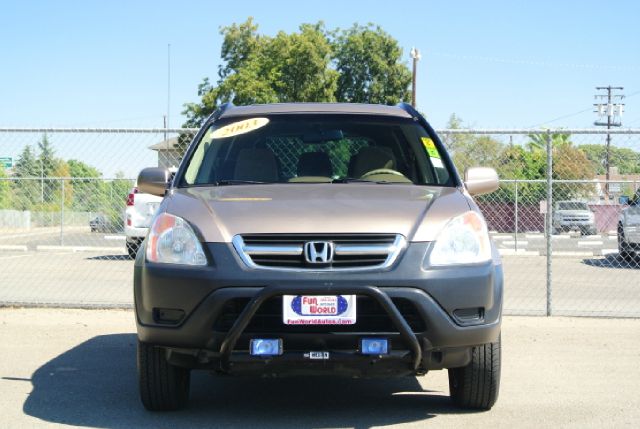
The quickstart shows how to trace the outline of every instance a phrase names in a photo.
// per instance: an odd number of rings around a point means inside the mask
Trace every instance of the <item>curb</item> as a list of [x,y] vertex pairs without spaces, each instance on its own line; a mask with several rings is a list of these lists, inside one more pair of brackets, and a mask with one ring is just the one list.
[[119,309],[124,310],[133,310],[133,304],[128,304],[120,303],[122,304],[96,303],[47,303],[12,301],[0,302],[0,308],[23,308],[27,309],[32,308],[48,308],[71,309],[98,310],[102,309],[109,310],[115,310]]
[[76,253],[77,252],[109,252],[119,254],[126,254],[125,250],[118,247],[102,247],[80,246],[70,246],[48,245],[38,245],[35,250],[39,252],[56,251],[64,251]]
[[0,250],[16,251],[27,252],[28,250],[27,246],[25,245],[0,245]]

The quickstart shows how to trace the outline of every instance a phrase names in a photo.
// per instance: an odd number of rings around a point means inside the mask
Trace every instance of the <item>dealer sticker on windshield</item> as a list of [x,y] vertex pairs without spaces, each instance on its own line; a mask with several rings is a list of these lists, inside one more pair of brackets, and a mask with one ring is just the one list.
[[231,137],[251,132],[255,130],[263,127],[269,123],[269,118],[257,117],[259,118],[252,118],[235,122],[232,123],[215,130],[212,135],[212,139],[219,139]]
[[424,147],[427,152],[428,156],[431,158],[440,159],[440,155],[435,145],[435,144],[430,138],[426,137],[422,137],[421,139]]
[[289,325],[351,325],[356,323],[356,295],[350,295],[312,296],[306,295],[283,295],[283,323]]

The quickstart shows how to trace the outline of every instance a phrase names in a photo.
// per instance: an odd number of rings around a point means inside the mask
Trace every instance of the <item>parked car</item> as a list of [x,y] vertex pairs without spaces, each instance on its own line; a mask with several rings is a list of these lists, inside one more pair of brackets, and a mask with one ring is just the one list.
[[618,224],[617,231],[619,255],[628,260],[633,260],[640,256],[640,187],[632,198],[625,196],[621,197],[621,203],[626,206],[621,212],[618,219]]
[[140,245],[148,233],[149,227],[156,211],[163,197],[140,192],[138,187],[133,187],[127,196],[126,203],[124,227],[126,251],[131,259],[135,258]]
[[175,410],[187,404],[191,369],[207,369],[219,374],[265,376],[297,374],[357,377],[423,375],[432,370],[448,369],[451,398],[459,407],[490,410],[498,397],[501,361],[500,337],[503,294],[503,273],[500,257],[488,235],[486,223],[472,197],[498,189],[497,172],[488,168],[470,168],[461,181],[439,137],[417,111],[405,103],[395,106],[308,103],[243,106],[224,105],[206,121],[188,149],[172,183],[168,171],[157,168],[143,169],[138,178],[139,191],[161,197],[169,187],[135,261],[134,287],[138,342],[138,379],[142,403],[149,410]]
[[584,235],[594,235],[598,233],[595,223],[595,215],[589,208],[586,202],[574,201],[560,201],[556,202],[553,214],[553,234],[557,234],[561,232],[572,231],[577,231]]
[[107,218],[103,215],[98,215],[89,221],[89,225],[91,232],[111,232],[111,224]]

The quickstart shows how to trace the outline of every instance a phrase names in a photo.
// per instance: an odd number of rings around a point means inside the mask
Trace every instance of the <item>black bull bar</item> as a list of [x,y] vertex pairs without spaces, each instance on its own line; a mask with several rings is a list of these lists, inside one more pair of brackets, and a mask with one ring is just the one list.
[[334,285],[293,287],[278,285],[272,285],[264,288],[251,299],[234,323],[222,343],[220,350],[220,369],[225,372],[229,371],[232,352],[238,340],[258,310],[267,300],[276,296],[289,295],[306,295],[310,294],[321,295],[357,295],[366,296],[377,301],[386,312],[412,355],[413,370],[417,370],[422,360],[422,351],[418,340],[408,324],[388,295],[379,288],[374,286],[332,286]]

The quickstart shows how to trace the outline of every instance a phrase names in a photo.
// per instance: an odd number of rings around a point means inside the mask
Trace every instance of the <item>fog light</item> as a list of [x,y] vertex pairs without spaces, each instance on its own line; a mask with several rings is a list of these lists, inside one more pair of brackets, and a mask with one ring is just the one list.
[[250,354],[254,356],[273,356],[282,354],[282,339],[252,339],[250,342]]
[[361,347],[360,349],[362,354],[375,355],[388,354],[388,340],[380,338],[362,338],[361,341]]

